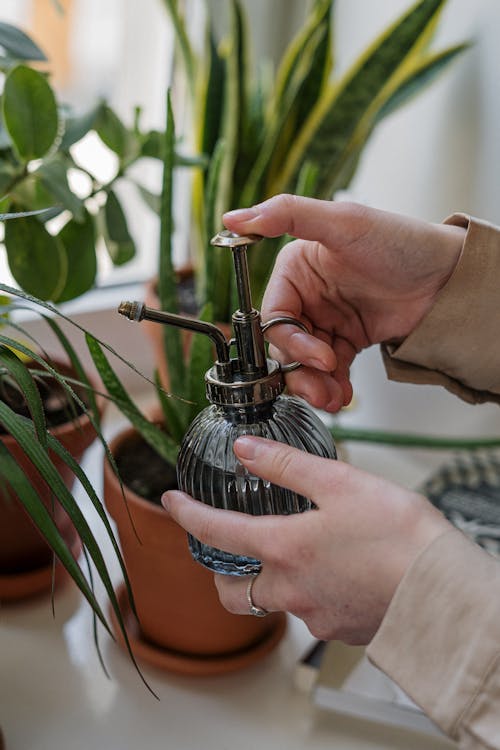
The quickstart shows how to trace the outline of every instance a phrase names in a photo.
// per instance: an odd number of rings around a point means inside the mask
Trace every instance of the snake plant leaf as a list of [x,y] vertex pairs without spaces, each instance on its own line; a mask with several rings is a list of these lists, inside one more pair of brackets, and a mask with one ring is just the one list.
[[[300,59],[294,67],[286,88],[280,99],[279,106],[272,107],[267,124],[266,133],[262,146],[251,171],[246,180],[246,184],[241,197],[241,202],[243,206],[251,205],[259,200],[259,196],[267,196],[264,183],[268,169],[275,167],[277,159],[283,156],[285,145],[278,146],[279,139],[285,129],[288,139],[293,128],[294,109],[318,47],[326,30],[320,26],[309,39],[307,45],[303,48]],[[289,141],[286,149],[287,153],[291,145]],[[282,139],[286,142],[287,138]]]
[[44,300],[57,299],[66,283],[67,275],[67,260],[63,245],[56,237],[52,236],[38,220],[33,217],[27,216],[5,224],[5,244],[10,270],[17,283],[29,293]]
[[403,79],[394,92],[383,104],[380,108],[375,119],[375,124],[405,104],[433,81],[457,57],[470,48],[470,43],[462,43],[445,49],[433,54],[428,54],[414,62],[413,66],[409,68]]
[[94,286],[97,270],[95,225],[93,217],[84,209],[83,222],[78,222],[73,219],[69,220],[59,232],[58,237],[66,252],[67,264],[67,270],[66,283],[54,300],[59,303],[79,297]]
[[351,138],[345,145],[344,150],[339,159],[336,173],[332,175],[332,179],[329,189],[333,194],[336,190],[347,188],[357,168],[367,141],[377,124],[384,118],[406,103],[424,87],[436,78],[453,59],[469,48],[469,44],[461,44],[443,50],[438,53],[433,53],[411,60],[411,64],[405,66],[400,77],[392,88],[392,93],[380,103],[374,102],[374,106],[368,109],[364,116],[360,121]]
[[[159,259],[158,291],[161,309],[176,313],[178,309],[176,276],[172,258],[173,214],[173,174],[175,159],[175,125],[171,100],[169,90],[166,97],[165,149],[163,159]],[[184,396],[186,386],[184,360],[181,335],[179,330],[170,326],[163,326],[163,333],[164,348],[168,363],[171,388],[174,393],[179,396]]]
[[176,37],[187,76],[191,91],[194,97],[196,86],[196,75],[197,63],[195,54],[189,39],[184,20],[180,12],[178,0],[163,0],[164,5],[169,13],[175,31]]
[[340,82],[330,85],[309,116],[290,153],[283,173],[271,187],[272,192],[282,192],[294,182],[301,163],[305,160],[317,163],[319,170],[318,197],[331,197],[328,193],[332,173],[335,169],[346,143],[351,137],[359,121],[378,98],[391,93],[389,86],[409,57],[422,51],[428,43],[429,37],[434,30],[445,0],[421,0],[399,19],[376,40],[347,72]]
[[179,446],[175,442],[175,441],[156,425],[146,419],[131,399],[107,359],[102,348],[95,338],[86,334],[87,345],[95,365],[108,392],[120,410],[129,420],[146,442],[161,456],[167,461],[175,465]]
[[19,65],[10,71],[5,80],[2,103],[4,124],[8,132],[19,160],[23,163],[45,156],[54,144],[58,134],[58,112],[55,96],[45,77],[40,73],[24,65]]
[[44,161],[36,171],[35,174],[41,181],[48,192],[53,198],[53,202],[61,205],[72,213],[75,220],[79,223],[83,223],[85,216],[85,212],[84,203],[71,189],[68,182],[67,171],[67,164],[59,157],[55,157]]
[[[289,45],[289,52],[285,53],[281,68],[282,72],[278,74],[276,102],[272,108],[273,112],[280,112],[283,104],[288,112],[286,119],[281,125],[279,136],[274,146],[272,160],[267,169],[266,186],[261,194],[267,198],[270,194],[267,186],[272,183],[276,176],[282,169],[294,140],[331,78],[333,68],[332,1],[320,0],[316,5],[305,27]],[[297,80],[298,67],[303,70],[302,81]],[[304,55],[309,59],[304,66]]]
[[241,9],[239,3],[235,0],[231,0],[230,7],[230,33],[225,42],[224,60],[226,68],[223,113],[222,117],[221,138],[225,144],[225,156],[219,174],[219,181],[215,206],[215,213],[218,218],[230,208],[233,183],[233,175],[239,143],[240,127],[240,113],[239,108],[242,97],[243,75],[242,62],[243,56],[241,30]]
[[11,25],[5,22],[0,22],[0,46],[11,55],[14,59],[28,61],[36,61],[44,62],[48,59],[40,48],[28,35],[18,28]]
[[[298,102],[301,110],[308,113],[318,98],[319,93],[332,72],[333,62],[331,27],[332,12],[334,4],[331,0],[319,0],[315,5],[306,22],[289,44],[284,54],[276,76],[275,94],[273,98],[272,109],[278,107],[288,98],[287,89],[293,80],[296,69],[313,38],[318,40],[316,51],[310,62],[308,73],[301,92],[302,96]],[[298,124],[302,124],[303,117],[298,117]],[[322,33],[317,34],[319,28]]]
[[[191,407],[189,412],[185,432],[189,425],[201,409],[207,406],[207,402],[205,390],[205,374],[214,363],[213,344],[207,336],[194,333],[192,339],[190,353],[190,365],[188,374],[189,382],[188,392],[191,403]],[[211,321],[213,317],[212,306],[209,302],[201,311],[199,318],[205,321]]]
[[[198,297],[205,302],[212,301],[214,320],[225,320],[228,312],[230,293],[230,267],[225,258],[221,258],[221,252],[225,250],[217,247],[211,247],[208,251],[205,261],[201,266],[198,276]],[[215,206],[219,181],[225,150],[225,142],[220,140],[215,149],[211,161],[206,184],[206,191],[204,203],[206,212],[204,248],[217,231],[215,221],[216,214]]]
[[220,136],[222,119],[225,84],[226,67],[218,53],[212,30],[207,29],[206,50],[206,56],[208,60],[208,73],[202,96],[202,109],[199,113],[198,121],[201,126],[201,133],[197,140],[202,154],[212,155]]
[[136,255],[136,249],[134,241],[129,231],[125,213],[117,196],[113,189],[108,192],[106,203],[104,207],[101,211],[103,234],[108,253],[114,265],[119,266],[127,263]]
[[16,382],[26,401],[35,429],[37,439],[43,447],[47,448],[47,433],[45,416],[41,397],[32,375],[24,362],[16,355],[14,351],[4,345],[0,345],[0,369],[10,374]]

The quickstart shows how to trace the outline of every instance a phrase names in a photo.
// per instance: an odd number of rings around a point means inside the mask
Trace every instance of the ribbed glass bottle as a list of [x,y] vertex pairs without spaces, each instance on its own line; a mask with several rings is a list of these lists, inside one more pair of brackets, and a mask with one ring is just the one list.
[[[281,395],[271,403],[242,407],[212,405],[203,410],[193,422],[184,438],[177,465],[178,482],[180,489],[201,501],[214,507],[239,511],[253,515],[298,513],[311,509],[311,500],[249,474],[236,457],[233,450],[233,444],[237,437],[247,434],[272,439],[322,457],[336,458],[335,446],[331,435],[320,419],[304,401],[298,397]],[[234,555],[201,543],[190,535],[189,543],[193,558],[212,571],[232,575],[256,574],[261,568],[261,561],[241,555]]]

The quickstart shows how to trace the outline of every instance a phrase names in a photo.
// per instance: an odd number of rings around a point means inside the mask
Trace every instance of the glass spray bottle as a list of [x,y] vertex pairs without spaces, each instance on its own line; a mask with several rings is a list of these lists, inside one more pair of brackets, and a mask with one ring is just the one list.
[[[147,319],[192,330],[209,336],[216,346],[217,360],[205,375],[206,395],[210,405],[198,414],[184,436],[177,462],[178,488],[212,507],[239,511],[253,515],[297,513],[312,509],[313,505],[309,499],[250,474],[234,455],[233,442],[242,435],[253,435],[275,440],[322,457],[337,458],[331,434],[317,415],[302,398],[284,395],[285,374],[300,365],[296,363],[282,365],[266,356],[264,332],[275,325],[288,324],[307,330],[301,322],[293,318],[279,317],[262,324],[260,314],[252,305],[246,252],[247,247],[261,238],[254,236],[245,237],[224,231],[214,237],[211,244],[232,249],[240,309],[232,314],[234,337],[228,342],[220,329],[209,323],[149,308],[138,302],[122,303],[118,311],[132,320]],[[195,560],[215,572],[238,576],[256,574],[262,565],[259,560],[226,552],[206,545],[189,535],[189,546]],[[230,350],[235,345],[237,357],[230,358]]]

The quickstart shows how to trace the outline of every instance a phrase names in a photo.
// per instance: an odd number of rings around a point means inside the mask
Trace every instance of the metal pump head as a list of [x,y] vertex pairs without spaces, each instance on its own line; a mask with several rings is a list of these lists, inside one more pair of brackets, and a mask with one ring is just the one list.
[[258,235],[241,236],[224,229],[211,240],[211,245],[218,247],[227,247],[232,250],[239,303],[239,309],[232,314],[232,321],[238,355],[237,369],[242,379],[253,379],[265,376],[268,372],[264,339],[259,311],[253,308],[251,294],[247,257],[247,247],[263,239]]
[[[239,308],[231,315],[235,338],[227,341],[223,333],[217,326],[203,321],[150,308],[139,302],[122,302],[117,311],[132,321],[150,320],[190,330],[208,335],[214,343],[217,351],[217,360],[212,368],[205,375],[207,397],[212,403],[239,407],[272,402],[284,390],[284,374],[300,366],[297,362],[282,366],[278,362],[266,358],[264,332],[270,327],[280,324],[292,324],[306,331],[306,327],[299,321],[292,318],[282,317],[274,319],[262,326],[260,314],[252,305],[246,250],[248,246],[257,242],[262,238],[256,235],[241,236],[224,229],[211,240],[211,244],[217,247],[227,247],[232,249],[239,303]],[[230,347],[236,343],[237,357],[230,359]]]

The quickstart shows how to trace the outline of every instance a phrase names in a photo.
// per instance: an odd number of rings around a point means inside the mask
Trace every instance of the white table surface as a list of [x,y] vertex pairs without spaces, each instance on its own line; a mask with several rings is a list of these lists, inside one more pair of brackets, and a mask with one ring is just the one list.
[[[158,701],[147,691],[127,657],[106,634],[102,634],[102,652],[111,677],[106,677],[98,661],[93,640],[91,615],[88,607],[74,588],[70,586],[56,594],[54,620],[49,598],[4,608],[0,613],[0,722],[4,731],[7,750],[121,750],[173,748],[181,750],[255,750],[261,748],[276,750],[330,750],[334,748],[364,750],[442,750],[455,746],[445,740],[349,718],[313,707],[308,696],[293,686],[293,671],[297,661],[312,640],[303,622],[290,617],[287,635],[273,653],[250,668],[224,676],[204,678],[180,677],[144,666],[143,673],[158,696]],[[432,468],[427,453],[358,446],[349,449],[350,460],[360,466],[382,473],[409,486],[415,486]],[[95,475],[95,486],[99,491],[101,484],[101,449],[94,445],[87,454],[84,467]]]

